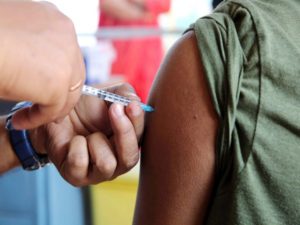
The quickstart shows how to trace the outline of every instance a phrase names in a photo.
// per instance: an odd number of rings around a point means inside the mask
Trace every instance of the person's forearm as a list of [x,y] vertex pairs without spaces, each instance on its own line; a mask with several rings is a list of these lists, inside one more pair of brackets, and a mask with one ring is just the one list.
[[109,0],[103,0],[105,1],[100,1],[100,10],[105,13],[117,19],[122,20],[130,21],[139,20],[143,20],[148,18],[148,13],[141,7],[126,0],[121,1]]
[[5,128],[5,117],[0,117],[0,147],[1,145],[0,152],[0,174],[2,174],[7,171],[11,169],[20,165],[18,160],[11,146],[9,139],[8,133],[6,129]]

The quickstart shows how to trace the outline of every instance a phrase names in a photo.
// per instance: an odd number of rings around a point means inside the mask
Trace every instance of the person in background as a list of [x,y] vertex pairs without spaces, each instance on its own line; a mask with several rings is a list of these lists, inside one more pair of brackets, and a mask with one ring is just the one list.
[[[39,155],[43,154],[43,161],[46,153],[66,180],[77,187],[112,179],[133,167],[139,159],[139,153],[138,142],[143,130],[144,119],[142,110],[138,104],[133,101],[126,109],[118,104],[107,105],[104,101],[91,97],[81,96],[81,90],[85,76],[83,59],[79,48],[73,23],[53,5],[45,2],[7,1],[0,1],[0,95],[2,99],[20,101],[24,100],[33,102],[32,106],[25,104],[10,116],[4,116],[0,118],[0,141],[1,145],[0,158],[0,173],[3,173],[19,165],[30,165],[27,169],[31,169],[32,160],[35,164]],[[126,85],[109,88],[112,92],[127,96],[134,100],[139,100],[131,86]],[[30,158],[23,158],[24,154],[29,152]]]
[[151,91],[149,103],[155,107],[155,113],[147,115],[145,133],[142,145],[141,167],[134,225],[247,225],[254,224],[267,225],[298,224],[300,220],[299,208],[300,202],[300,150],[300,63],[300,0],[227,0],[220,4],[213,13],[197,20],[170,51],[160,69]]
[[[117,56],[112,65],[111,75],[123,75],[126,81],[133,85],[142,101],[146,101],[148,93],[154,77],[161,62],[163,55],[162,41],[160,37],[144,37],[140,38],[135,38],[127,40],[113,40],[113,45],[115,48]],[[136,28],[141,27],[158,28],[158,16],[162,13],[169,11],[170,7],[170,0],[100,0],[100,9],[99,30],[103,27],[125,27]]]

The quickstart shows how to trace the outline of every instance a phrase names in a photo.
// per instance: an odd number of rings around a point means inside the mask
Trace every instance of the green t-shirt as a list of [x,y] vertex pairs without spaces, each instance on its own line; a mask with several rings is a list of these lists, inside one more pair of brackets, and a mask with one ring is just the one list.
[[212,200],[206,224],[227,225],[253,225],[266,224],[264,225],[300,224],[300,73],[300,0],[230,0],[223,3],[210,15],[200,19],[192,26],[196,34],[200,53],[212,99],[220,120],[219,138],[216,145],[217,163],[217,180],[215,194]]

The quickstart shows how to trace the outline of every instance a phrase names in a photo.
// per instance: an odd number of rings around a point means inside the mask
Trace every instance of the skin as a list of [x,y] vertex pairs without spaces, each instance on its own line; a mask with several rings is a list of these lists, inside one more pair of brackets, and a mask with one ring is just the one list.
[[152,15],[148,12],[146,10],[144,6],[140,4],[126,0],[102,0],[104,1],[100,1],[100,8],[102,12],[104,12],[114,18],[117,19],[124,21],[139,21],[148,20]]
[[60,119],[69,113],[79,99],[85,76],[84,62],[81,54],[73,24],[70,19],[61,13],[54,5],[44,2],[18,1],[10,1],[2,0],[0,4],[0,68],[1,74],[0,93],[0,97],[4,99],[17,101],[26,100],[36,103],[31,107],[18,112],[13,119],[13,124],[15,128],[22,129],[30,129],[52,121]]
[[152,9],[149,9],[147,0],[102,0],[104,1],[100,1],[100,8],[102,12],[104,12],[108,15],[109,15],[115,19],[118,19],[122,21],[145,21],[149,20],[157,14],[161,13],[166,12],[170,9],[170,1],[166,1],[154,3],[154,4],[159,5],[158,10],[159,11],[152,11]]
[[161,225],[195,225],[203,224],[211,198],[214,185],[215,169],[215,146],[218,124],[218,119],[213,107],[206,82],[199,54],[195,36],[193,32],[188,32],[171,49],[161,67],[151,92],[149,104],[153,105],[156,109],[155,113],[147,115],[144,138],[142,145],[141,168],[140,179],[134,221],[135,225],[146,225],[150,224]]
[[148,8],[148,6],[149,2],[150,2],[155,5],[159,4],[157,5],[161,6],[159,7],[159,11],[155,12],[156,13],[160,13],[169,11],[170,7],[171,1],[151,0],[153,1],[145,0],[128,0],[128,1],[146,9]]
[[[83,186],[113,179],[119,175],[128,171],[138,162],[140,153],[139,151],[138,142],[143,131],[144,123],[144,113],[138,104],[134,101],[127,107],[117,104],[109,105],[105,102],[96,98],[84,95],[67,116],[57,123],[53,122],[39,127],[30,131],[30,139],[36,151],[40,153],[47,153],[50,159],[57,168],[64,179],[75,186]],[[8,138],[7,132],[4,127],[5,121],[4,117],[0,119],[0,140],[2,148],[0,152],[0,173],[3,173],[19,165],[18,160],[14,154]],[[131,86],[127,85],[123,85],[109,89],[112,92],[126,96],[134,100],[139,100]]]

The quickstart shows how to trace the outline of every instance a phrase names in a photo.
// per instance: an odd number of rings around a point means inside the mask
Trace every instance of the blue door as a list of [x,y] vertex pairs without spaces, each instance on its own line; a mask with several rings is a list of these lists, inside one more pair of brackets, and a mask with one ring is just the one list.
[[85,221],[83,191],[79,188],[75,188],[63,180],[53,165],[51,165],[34,172],[28,172],[21,169],[15,169],[1,176],[0,177],[0,225],[86,225]]

